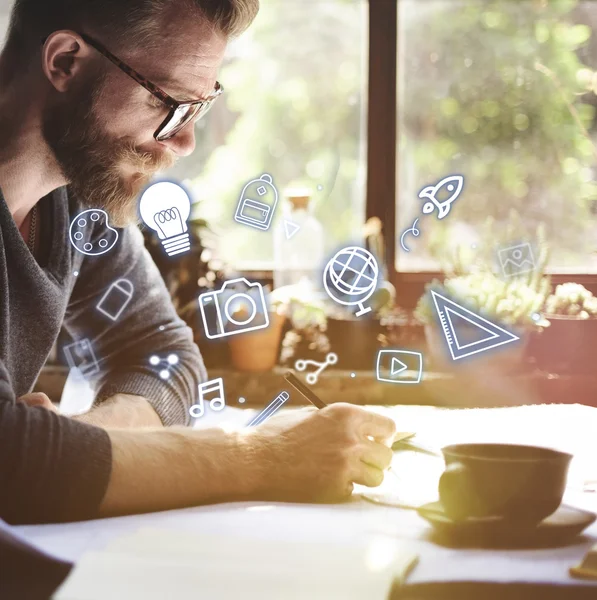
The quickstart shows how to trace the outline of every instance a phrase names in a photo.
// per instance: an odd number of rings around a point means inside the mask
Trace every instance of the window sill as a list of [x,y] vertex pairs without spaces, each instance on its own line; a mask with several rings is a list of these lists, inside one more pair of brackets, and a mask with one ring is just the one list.
[[[583,404],[597,408],[597,376],[577,375],[553,375],[538,370],[499,377],[494,383],[499,383],[500,392],[491,392],[498,387],[490,383],[487,376],[474,382],[470,377],[465,381],[450,374],[435,372],[426,373],[420,384],[394,384],[378,381],[373,371],[353,371],[356,377],[351,377],[351,371],[329,370],[321,375],[313,389],[325,403],[346,402],[361,405],[428,405],[444,407],[479,407],[512,406],[522,404]],[[225,383],[226,404],[235,407],[262,407],[277,396],[285,388],[292,394],[288,405],[308,405],[282,378],[288,368],[276,367],[271,371],[260,373],[249,373],[226,369],[211,369],[209,373],[211,379],[222,377]],[[45,366],[40,375],[34,390],[45,392],[55,403],[59,400],[68,372],[65,366]],[[245,403],[238,403],[241,397],[245,399]]]

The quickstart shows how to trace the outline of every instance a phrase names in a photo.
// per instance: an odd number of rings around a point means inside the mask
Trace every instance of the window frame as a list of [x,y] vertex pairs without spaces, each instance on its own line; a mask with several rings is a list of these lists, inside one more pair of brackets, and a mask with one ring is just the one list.
[[[366,218],[378,217],[382,220],[388,276],[397,291],[397,303],[406,309],[413,308],[424,291],[424,286],[434,278],[442,278],[441,271],[402,272],[395,270],[396,246],[397,188],[399,181],[399,172],[397,162],[398,118],[397,96],[398,86],[398,7],[401,0],[369,0],[369,29],[367,138],[366,195]],[[597,274],[577,273],[551,273],[550,277],[553,285],[572,280],[583,285],[597,296]],[[273,271],[266,269],[252,269],[244,272],[265,282],[273,282]]]
[[[370,25],[369,56],[369,108],[376,107],[368,112],[368,138],[366,212],[367,218],[377,216],[382,220],[389,279],[397,289],[397,303],[404,308],[412,308],[423,293],[425,284],[443,275],[440,271],[426,272],[401,272],[396,270],[396,241],[397,189],[400,176],[397,161],[398,119],[397,92],[398,86],[398,7],[401,0],[369,0]],[[597,273],[550,273],[553,286],[571,280],[583,285],[597,296]]]

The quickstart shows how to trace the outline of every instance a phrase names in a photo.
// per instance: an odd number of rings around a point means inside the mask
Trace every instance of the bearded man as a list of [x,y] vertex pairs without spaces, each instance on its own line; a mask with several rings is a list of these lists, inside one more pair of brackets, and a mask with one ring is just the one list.
[[[137,197],[156,172],[191,154],[195,145],[194,122],[203,116],[223,91],[216,78],[229,39],[246,30],[258,12],[258,0],[16,0],[7,37],[0,59],[0,457],[0,518],[12,523],[74,520],[242,499],[332,501],[349,497],[355,483],[377,486],[390,462],[394,424],[390,419],[340,402],[320,411],[306,410],[274,418],[251,430],[189,429],[189,407],[196,402],[198,384],[207,376],[191,332],[176,314],[160,275],[145,249],[137,224]],[[63,326],[81,348],[93,349],[95,402],[90,412],[75,419],[57,414],[49,397],[30,392]],[[90,209],[105,211],[119,235],[116,245],[105,252],[83,252],[69,238],[70,225],[80,212]],[[129,280],[134,297],[116,321],[95,308],[107,289],[118,279]],[[151,354],[179,357],[168,379],[162,379],[148,360]],[[98,248],[105,232],[103,219],[83,222],[93,248]]]

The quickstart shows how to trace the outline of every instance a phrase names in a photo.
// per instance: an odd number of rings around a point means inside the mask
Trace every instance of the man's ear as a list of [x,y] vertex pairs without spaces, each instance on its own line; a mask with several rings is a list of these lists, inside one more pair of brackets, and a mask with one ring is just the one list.
[[54,32],[45,40],[41,58],[43,71],[51,85],[59,92],[65,92],[70,88],[76,77],[81,78],[81,73],[85,70],[92,59],[92,50],[79,35],[70,30],[62,30]]

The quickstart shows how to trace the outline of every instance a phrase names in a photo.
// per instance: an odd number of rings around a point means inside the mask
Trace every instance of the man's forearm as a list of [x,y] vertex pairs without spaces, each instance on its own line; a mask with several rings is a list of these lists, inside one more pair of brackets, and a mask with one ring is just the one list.
[[141,396],[126,394],[117,394],[103,401],[99,406],[92,408],[89,412],[73,417],[80,421],[104,428],[125,428],[158,427],[162,426],[162,421],[147,399]]
[[232,501],[253,497],[261,489],[263,480],[262,471],[267,463],[242,434],[225,432],[219,429],[192,430],[177,427],[165,429],[138,431],[107,430],[112,442],[112,471],[108,489],[100,507],[100,516],[112,516],[124,514],[164,510],[220,501]]

